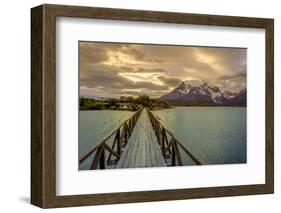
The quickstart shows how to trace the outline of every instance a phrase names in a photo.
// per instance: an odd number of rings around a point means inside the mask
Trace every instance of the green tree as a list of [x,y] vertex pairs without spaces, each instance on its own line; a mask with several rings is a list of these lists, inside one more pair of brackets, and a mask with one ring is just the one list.
[[151,104],[151,100],[150,100],[149,96],[142,94],[144,95],[140,95],[136,100],[137,103],[142,105],[143,106],[147,107]]

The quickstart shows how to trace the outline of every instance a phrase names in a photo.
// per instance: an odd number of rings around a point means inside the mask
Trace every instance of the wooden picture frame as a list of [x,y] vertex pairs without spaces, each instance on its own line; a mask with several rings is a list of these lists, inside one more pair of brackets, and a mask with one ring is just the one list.
[[[140,202],[212,197],[245,195],[273,193],[274,189],[274,23],[273,19],[241,17],[176,13],[119,9],[99,8],[74,6],[52,5],[42,5],[31,9],[31,115],[31,204],[44,208],[107,204]],[[265,184],[200,188],[129,192],[79,195],[59,196],[56,195],[56,70],[55,66],[56,62],[56,17],[88,18],[118,20],[169,23],[237,27],[258,28],[265,29],[266,39],[266,139],[265,153],[266,152]]]

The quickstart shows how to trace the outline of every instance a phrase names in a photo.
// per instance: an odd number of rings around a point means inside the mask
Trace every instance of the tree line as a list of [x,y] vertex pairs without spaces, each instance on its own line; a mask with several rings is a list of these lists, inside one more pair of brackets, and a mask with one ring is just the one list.
[[122,110],[135,111],[142,107],[146,107],[150,109],[151,110],[157,110],[166,108],[170,108],[169,104],[158,99],[153,99],[146,95],[141,95],[137,97],[127,96],[122,96],[119,98],[97,99],[93,99],[89,98],[81,97],[79,101],[79,106],[80,110]]

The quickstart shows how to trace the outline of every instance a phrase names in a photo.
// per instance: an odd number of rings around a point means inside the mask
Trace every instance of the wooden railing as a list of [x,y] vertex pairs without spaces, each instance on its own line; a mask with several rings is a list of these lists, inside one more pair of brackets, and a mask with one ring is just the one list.
[[[152,112],[148,109],[147,110],[148,114],[153,128],[163,155],[166,162],[172,166],[182,166],[183,164],[181,154],[179,150],[181,149],[185,152],[184,153],[188,155],[194,163],[198,165],[202,165],[203,163],[199,158],[194,155],[191,151],[178,140],[176,138],[159,120],[158,118],[154,116]],[[167,160],[168,158],[170,161],[169,163]]]
[[[81,164],[89,157],[95,152],[90,168],[91,170],[100,169],[104,169],[109,165],[116,164],[117,162],[120,158],[122,152],[122,148],[125,147],[132,133],[136,123],[143,109],[143,107],[136,112],[128,119],[125,121],[114,130],[108,135],[100,142],[94,145],[80,157],[79,162],[79,164]],[[110,140],[114,135],[114,139],[111,145],[110,144]],[[114,155],[114,160],[113,158]]]

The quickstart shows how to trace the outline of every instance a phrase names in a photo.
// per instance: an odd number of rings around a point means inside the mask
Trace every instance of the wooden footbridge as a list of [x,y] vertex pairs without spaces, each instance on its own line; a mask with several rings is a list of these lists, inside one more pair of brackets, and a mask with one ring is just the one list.
[[87,160],[91,162],[88,169],[101,169],[130,168],[153,167],[178,166],[183,166],[182,154],[188,155],[193,162],[198,165],[203,165],[202,161],[197,157],[172,134],[148,108],[141,108],[114,130],[100,142],[96,144],[80,157],[79,164],[83,164]]

